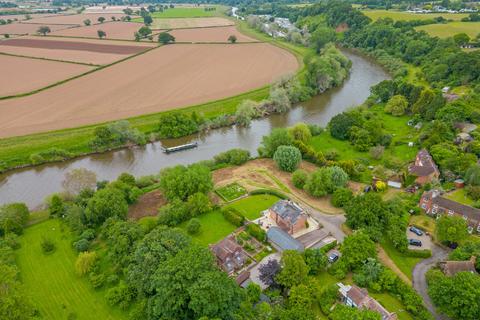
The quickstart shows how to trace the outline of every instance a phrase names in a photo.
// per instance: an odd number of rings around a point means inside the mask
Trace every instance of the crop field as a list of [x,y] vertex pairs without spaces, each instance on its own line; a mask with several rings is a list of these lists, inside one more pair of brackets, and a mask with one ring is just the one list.
[[[20,238],[21,247],[17,252],[17,262],[20,270],[22,281],[39,311],[42,319],[60,320],[67,319],[85,320],[92,319],[92,314],[97,319],[113,320],[126,318],[125,314],[116,309],[110,307],[106,304],[103,290],[94,290],[88,280],[79,278],[75,272],[74,266],[76,255],[71,246],[71,236],[67,230],[63,230],[59,221],[51,219],[25,229],[24,233]],[[43,255],[40,244],[43,237],[47,237],[55,243],[56,249],[52,254]]]
[[165,10],[162,12],[155,12],[151,14],[152,18],[187,18],[206,17],[217,16],[220,12],[220,10],[217,6],[217,10],[206,11],[203,7],[198,8],[196,7],[175,7],[177,8],[172,8]]
[[[26,15],[24,14],[16,14],[12,15],[0,15],[0,19],[6,20],[11,19],[9,20],[19,21],[26,20]],[[54,15],[55,14],[50,13],[47,13],[43,14],[30,14],[31,19],[35,18],[39,18],[46,17]]]
[[431,35],[436,36],[441,38],[445,38],[453,36],[459,33],[465,33],[471,37],[471,38],[475,38],[480,32],[480,22],[453,22],[445,24],[436,24],[416,27],[416,30],[421,30],[425,31]]
[[56,15],[38,18],[34,18],[28,21],[29,24],[63,24],[84,25],[84,21],[88,19],[93,24],[99,24],[98,18],[103,17],[106,19],[105,22],[114,20],[111,18],[115,16],[115,20],[125,16],[124,12],[120,14],[116,13],[94,14],[91,14],[85,14],[63,15]]
[[[230,26],[235,24],[227,19],[219,17],[213,17],[211,18],[196,18],[192,19],[188,18],[166,19],[154,19],[154,20],[151,26],[152,29],[172,29],[195,28],[202,28],[222,26]],[[137,21],[137,19],[133,19],[133,21]],[[138,21],[142,21],[140,18]]]
[[100,25],[96,25],[86,26],[75,28],[65,29],[51,33],[51,35],[57,36],[74,37],[93,38],[98,39],[97,31],[100,30],[104,31],[106,34],[105,40],[106,39],[134,40],[134,32],[138,31],[144,24],[133,22],[110,22]]
[[468,16],[468,14],[454,13],[439,13],[421,14],[404,12],[388,10],[364,10],[363,13],[369,17],[374,21],[375,21],[381,18],[390,18],[397,21],[414,20],[426,20],[441,16],[448,20],[452,20],[459,21],[463,18]]
[[106,42],[94,40],[87,40],[79,39],[76,41],[73,39],[45,37],[21,37],[23,38],[5,40],[0,42],[0,52],[10,54],[49,59],[82,63],[99,65],[108,64],[146,50],[153,46],[147,44],[131,42]]
[[[9,56],[4,55],[0,55],[0,68],[2,75],[0,78],[0,96],[16,95],[22,93],[29,92],[49,85],[67,78],[75,76],[86,72],[92,69],[92,67],[82,65],[67,63]],[[28,72],[19,72],[19,70],[28,70]]]
[[295,56],[284,50],[268,44],[258,43],[237,45],[226,44],[210,45],[205,44],[189,45],[169,45],[155,49],[131,59],[30,96],[14,99],[0,101],[0,136],[5,137],[80,126],[164,111],[225,98],[268,85],[284,75],[295,72],[300,67]]
[[227,26],[225,27],[199,28],[187,29],[182,29],[174,30],[170,33],[176,38],[176,42],[214,42],[218,43],[227,42],[230,35],[236,36],[238,42],[256,42],[257,40],[244,35],[237,30],[234,26]]
[[[36,34],[39,27],[44,25],[37,24],[17,23],[10,23],[12,24],[0,25],[0,35],[9,34],[21,35],[30,34]],[[53,33],[55,31],[70,28],[75,26],[73,25],[47,25]]]

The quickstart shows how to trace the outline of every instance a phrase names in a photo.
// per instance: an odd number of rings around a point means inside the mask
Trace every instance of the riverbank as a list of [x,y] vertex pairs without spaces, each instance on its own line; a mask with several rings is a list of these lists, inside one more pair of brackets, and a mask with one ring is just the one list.
[[[46,162],[58,162],[98,152],[92,149],[90,145],[94,129],[107,123],[98,124],[23,136],[0,139],[0,172],[5,172],[12,169],[28,167],[34,165],[30,159],[31,155],[55,149],[61,150],[64,155]],[[227,98],[159,113],[149,114],[127,119],[132,127],[147,135],[157,129],[159,118],[167,114],[178,111],[188,114],[195,112],[203,114],[206,119],[213,119],[219,116],[234,113],[238,105],[244,100],[262,101],[269,96],[270,85]],[[310,49],[290,44],[282,40],[269,39],[268,43],[289,51],[296,56],[299,66],[297,75],[301,77],[305,70],[303,63],[303,58]],[[249,27],[242,21],[237,21],[238,28],[241,32],[265,42],[266,36],[262,37],[260,33],[254,30],[248,31]],[[117,146],[122,149],[127,146]]]

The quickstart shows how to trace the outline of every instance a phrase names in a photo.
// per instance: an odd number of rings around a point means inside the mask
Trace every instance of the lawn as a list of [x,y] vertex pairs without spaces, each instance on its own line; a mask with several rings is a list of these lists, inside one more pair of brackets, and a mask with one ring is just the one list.
[[[21,278],[27,290],[39,311],[41,318],[48,319],[75,319],[79,320],[100,319],[127,319],[126,315],[119,310],[109,307],[106,303],[104,297],[105,292],[101,290],[97,291],[93,290],[88,280],[79,278],[75,273],[74,266],[77,255],[71,247],[71,236],[68,230],[63,228],[59,220],[48,220],[25,229],[24,235],[20,237],[21,247],[17,252],[17,261],[20,271]],[[40,247],[41,240],[45,235],[54,241],[56,245],[56,251],[49,255],[44,255]]]
[[[234,231],[236,227],[225,219],[220,211],[221,210],[216,210],[197,217],[201,225],[200,233],[192,237],[201,244],[205,246],[215,243],[222,239]],[[185,230],[188,222],[183,222],[179,227]]]
[[381,18],[390,18],[397,21],[400,20],[404,21],[405,20],[426,20],[441,16],[449,20],[455,20],[459,21],[463,18],[468,16],[468,14],[439,13],[423,14],[410,13],[397,11],[388,10],[363,10],[362,12],[373,20],[375,21]]
[[445,38],[453,36],[459,33],[465,33],[471,37],[469,38],[475,38],[480,32],[480,22],[453,22],[445,24],[436,24],[421,26],[414,28],[418,31],[424,30],[432,36],[436,36],[441,38]]
[[444,197],[451,200],[470,206],[474,206],[473,205],[475,201],[469,197],[468,196],[465,191],[465,189],[461,188],[463,189],[458,189],[452,192],[445,194]]
[[414,268],[416,264],[422,260],[422,258],[418,258],[408,257],[398,251],[393,245],[390,241],[385,239],[380,242],[381,245],[387,254],[393,261],[398,268],[411,280],[412,278],[412,273]]
[[424,214],[419,214],[421,215],[415,215],[411,216],[409,223],[420,228],[425,231],[429,232],[432,236],[434,234],[435,230],[435,219]]
[[246,189],[241,186],[237,183],[233,183],[228,185],[227,185],[217,189],[215,191],[220,197],[226,201],[231,201],[236,199],[246,194],[247,193]]
[[369,292],[369,295],[375,299],[389,311],[397,314],[399,320],[411,320],[415,319],[406,311],[404,305],[395,297],[388,293],[379,293]]
[[254,220],[260,217],[262,212],[270,207],[280,199],[276,196],[264,194],[265,195],[255,195],[244,198],[234,202],[226,207],[231,207],[236,209],[243,214],[246,218],[250,220]]

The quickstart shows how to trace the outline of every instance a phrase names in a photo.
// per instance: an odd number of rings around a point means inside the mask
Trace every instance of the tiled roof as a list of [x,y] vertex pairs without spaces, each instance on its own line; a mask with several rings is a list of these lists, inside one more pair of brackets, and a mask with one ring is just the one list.
[[428,151],[426,149],[422,149],[417,153],[416,158],[415,164],[410,166],[409,169],[409,173],[418,176],[426,176],[432,174],[430,173],[438,172],[438,169],[436,165]]
[[476,269],[475,268],[475,262],[476,260],[474,255],[470,260],[464,261],[448,261],[440,262],[440,267],[444,273],[448,276],[452,276],[459,272],[468,272],[477,273]]
[[299,207],[299,206],[292,202],[287,200],[280,200],[274,204],[270,209],[273,211],[283,219],[288,221],[292,224],[295,224],[300,216],[304,214],[304,213],[303,209]]
[[291,250],[304,251],[304,246],[300,242],[281,229],[277,227],[271,227],[267,232],[267,239],[276,245],[282,250]]
[[432,202],[433,204],[438,206],[439,208],[443,208],[447,210],[451,210],[457,214],[461,214],[465,216],[470,220],[476,221],[480,221],[480,209],[465,205],[455,201],[439,196],[433,197]]

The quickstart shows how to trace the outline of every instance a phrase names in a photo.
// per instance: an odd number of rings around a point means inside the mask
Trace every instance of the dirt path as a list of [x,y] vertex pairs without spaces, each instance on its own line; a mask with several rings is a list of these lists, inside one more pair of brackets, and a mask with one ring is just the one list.
[[389,268],[398,276],[405,282],[410,285],[412,285],[412,281],[400,270],[394,262],[388,255],[380,245],[377,246],[378,257],[381,262]]

